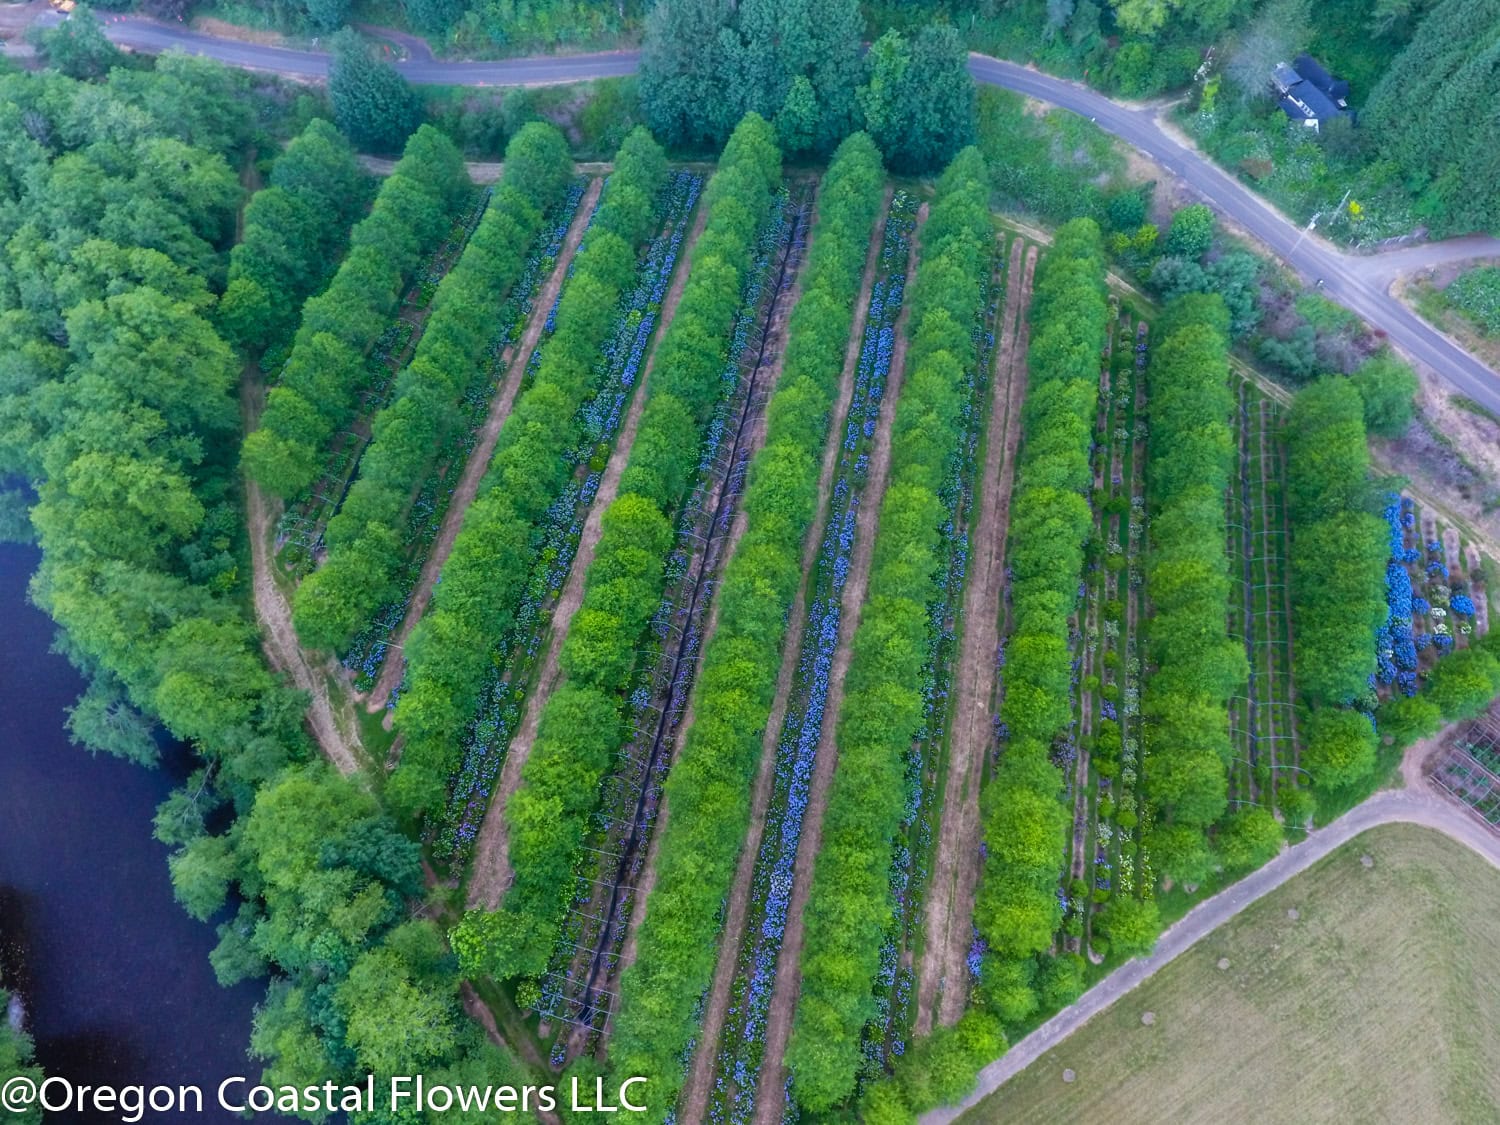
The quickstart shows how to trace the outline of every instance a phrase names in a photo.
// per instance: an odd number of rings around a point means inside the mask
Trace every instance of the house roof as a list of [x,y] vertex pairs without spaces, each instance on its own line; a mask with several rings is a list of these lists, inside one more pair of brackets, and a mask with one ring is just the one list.
[[1339,116],[1343,111],[1339,105],[1325,93],[1308,82],[1302,82],[1291,88],[1280,101],[1281,108],[1294,119],[1311,120],[1321,120]]
[[1295,73],[1337,102],[1348,97],[1349,87],[1347,80],[1336,79],[1311,55],[1304,53],[1297,57],[1294,64]]

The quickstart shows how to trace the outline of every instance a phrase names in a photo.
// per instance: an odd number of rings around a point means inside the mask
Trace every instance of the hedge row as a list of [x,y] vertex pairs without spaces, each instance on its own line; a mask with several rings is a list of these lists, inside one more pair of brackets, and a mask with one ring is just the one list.
[[1153,612],[1148,627],[1148,650],[1153,670],[1146,682],[1144,773],[1148,795],[1161,820],[1207,829],[1227,808],[1227,768],[1233,753],[1229,738],[1227,702],[1245,684],[1248,668],[1243,645],[1228,638],[1230,584],[1225,501],[1233,470],[1235,445],[1229,419],[1234,406],[1228,364],[1227,315],[1218,296],[1187,298],[1167,320],[1167,334],[1154,348],[1147,375],[1150,394],[1147,478],[1150,507],[1150,550],[1146,575]]
[[369,199],[369,177],[360,167],[351,146],[328,120],[314,118],[277,159],[270,174],[270,183],[253,196],[244,211],[242,240],[231,251],[228,284],[217,306],[216,320],[222,334],[238,347],[259,350],[291,337],[301,304],[327,280],[334,264],[341,255],[352,223]]
[[1294,400],[1284,427],[1288,450],[1286,492],[1292,569],[1293,663],[1299,694],[1312,709],[1302,722],[1307,744],[1302,758],[1315,788],[1325,791],[1342,789],[1365,780],[1376,765],[1376,735],[1368,717],[1345,709],[1352,703],[1373,706],[1372,678],[1377,668],[1377,633],[1387,621],[1386,570],[1390,555],[1389,531],[1385,522],[1371,511],[1376,499],[1370,478],[1364,402],[1357,386],[1347,378],[1327,376],[1305,387]]
[[492,651],[511,625],[527,584],[536,551],[532,534],[567,483],[573,468],[566,457],[578,441],[577,413],[596,389],[603,372],[602,350],[636,270],[636,249],[653,234],[655,200],[668,175],[663,151],[644,129],[636,129],[622,144],[585,243],[578,252],[547,343],[529,387],[519,396],[501,430],[493,459],[433,592],[432,607],[406,643],[407,681],[394,720],[407,739],[400,765],[387,788],[388,798],[404,813],[413,817],[442,807],[449,777],[459,764],[463,734],[492,670]]
[[695,248],[681,301],[657,349],[646,400],[621,481],[620,494],[603,515],[601,538],[585,578],[583,601],[568,630],[559,659],[567,680],[545,703],[535,743],[505,813],[514,880],[499,912],[470,912],[455,934],[455,948],[470,968],[500,979],[543,972],[574,890],[573,870],[606,772],[627,731],[620,720],[621,692],[630,682],[636,647],[661,600],[666,560],[674,541],[672,517],[686,497],[699,456],[703,432],[718,399],[743,289],[753,264],[758,234],[780,183],[781,159],[772,128],[753,112],[737,127],[705,192],[708,220]]
[[625,973],[612,1047],[613,1062],[621,1074],[648,1076],[654,1108],[670,1108],[682,1079],[679,1059],[698,1028],[696,1008],[717,963],[713,934],[748,830],[749,804],[745,798],[759,766],[765,725],[772,706],[789,609],[800,583],[802,549],[819,504],[817,485],[863,268],[883,193],[884,173],[878,149],[860,132],[841,144],[820,187],[818,211],[801,297],[790,319],[783,372],[768,409],[767,442],[751,464],[745,496],[746,528],[720,584],[718,626],[705,651],[691,726],[666,784],[666,799],[672,811],[662,831],[653,892],[637,940],[637,961]]
[[383,604],[400,594],[394,583],[405,557],[404,529],[411,500],[456,429],[463,398],[497,333],[510,327],[496,324],[496,311],[525,269],[532,245],[543,230],[545,216],[566,197],[575,170],[566,141],[556,127],[533,121],[516,134],[506,149],[502,183],[458,261],[440,283],[414,357],[397,382],[395,398],[373,419],[373,441],[359,462],[358,477],[325,533],[330,552],[324,564],[301,584],[294,599],[294,624],[304,644],[342,650]]
[[1063,778],[1049,759],[1050,743],[1070,719],[1071,658],[1068,646],[1068,619],[1076,600],[1093,519],[1086,496],[1091,483],[1090,454],[1094,437],[1101,356],[1108,319],[1100,231],[1091,219],[1065,223],[1037,267],[1030,315],[1029,384],[1022,420],[1023,441],[1015,479],[1010,532],[1011,616],[1001,713],[1008,737],[1001,763],[980,797],[986,857],[975,908],[975,925],[993,952],[985,973],[1020,980],[1019,988],[1031,988],[1028,959],[1048,948],[1062,918],[1057,894],[1071,816],[1061,800]]
[[1329,376],[1310,384],[1295,397],[1284,426],[1288,449],[1286,492],[1291,539],[1294,665],[1299,693],[1314,706],[1344,706],[1366,695],[1376,666],[1376,632],[1386,621],[1385,575],[1389,552],[1388,528],[1370,509],[1373,502],[1362,398],[1354,385],[1345,378]]
[[447,137],[426,125],[410,138],[403,156],[377,193],[370,215],[353,228],[351,250],[325,291],[306,302],[291,354],[278,385],[272,389],[260,428],[246,438],[241,456],[246,470],[267,492],[290,498],[315,482],[326,444],[350,419],[367,376],[366,353],[385,328],[413,271],[449,229],[455,212],[471,189],[461,155]]
[[962,151],[941,177],[923,234],[921,258],[911,292],[908,373],[894,417],[889,482],[881,504],[867,597],[854,638],[837,732],[838,755],[806,911],[801,986],[787,1058],[798,1105],[813,1113],[825,1112],[851,1095],[861,1057],[861,1028],[875,1013],[873,986],[879,967],[880,939],[892,916],[888,873],[906,799],[905,757],[923,720],[922,669],[927,657],[928,604],[939,596],[940,548],[947,511],[938,494],[954,458],[959,455],[965,372],[976,362],[974,325],[983,312],[983,282],[992,265],[995,237],[989,210],[988,170],[977,148]]

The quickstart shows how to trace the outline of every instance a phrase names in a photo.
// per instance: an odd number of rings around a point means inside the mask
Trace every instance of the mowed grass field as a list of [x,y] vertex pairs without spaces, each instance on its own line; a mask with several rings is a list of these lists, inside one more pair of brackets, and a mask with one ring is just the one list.
[[[1393,824],[1369,831],[1247,910],[1017,1076],[961,1119],[963,1123],[1196,1122],[1312,1123],[1351,1122],[1500,1122],[1500,881],[1500,872],[1460,845],[1427,828]],[[1075,1071],[1075,1081],[1063,1082],[1064,1069]]]

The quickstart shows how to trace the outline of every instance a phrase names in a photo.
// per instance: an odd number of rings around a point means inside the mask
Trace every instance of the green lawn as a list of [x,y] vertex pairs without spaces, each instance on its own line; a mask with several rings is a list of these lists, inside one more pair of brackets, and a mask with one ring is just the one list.
[[[1319,1123],[1324,1122],[1492,1122],[1500,1120],[1500,989],[1491,973],[1500,960],[1493,943],[1500,930],[1500,873],[1463,847],[1426,828],[1400,825],[1378,828],[1353,841],[1216,932],[962,1117],[964,1123],[1191,1122]],[[1061,1079],[1065,1067],[1077,1073],[1072,1084]]]

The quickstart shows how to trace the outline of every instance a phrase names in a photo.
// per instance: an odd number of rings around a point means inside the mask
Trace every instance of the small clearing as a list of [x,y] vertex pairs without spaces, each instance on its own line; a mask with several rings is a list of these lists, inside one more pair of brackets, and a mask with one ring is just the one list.
[[[1481,857],[1429,828],[1403,824],[1376,827],[1351,841],[1202,940],[1147,983],[1050,1050],[963,1117],[964,1122],[1047,1123],[1057,1121],[1330,1123],[1352,1121],[1418,1121],[1431,1124],[1500,1120],[1500,992],[1482,985],[1493,959],[1492,935],[1500,924],[1500,875]],[[1076,1071],[1076,1081],[1064,1083],[1064,1068]]]

